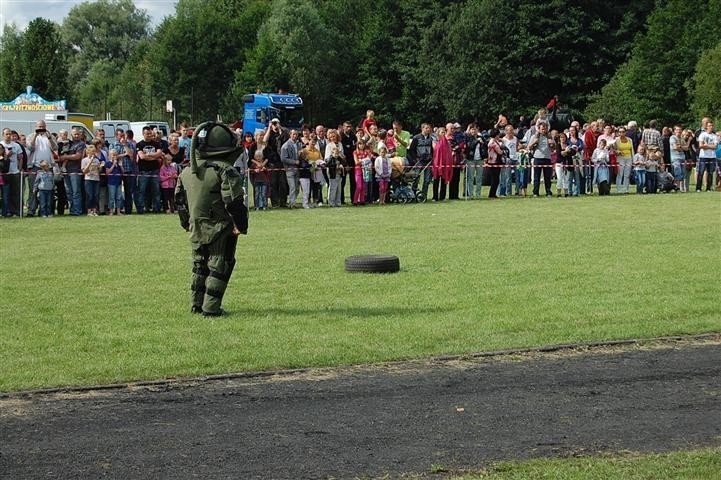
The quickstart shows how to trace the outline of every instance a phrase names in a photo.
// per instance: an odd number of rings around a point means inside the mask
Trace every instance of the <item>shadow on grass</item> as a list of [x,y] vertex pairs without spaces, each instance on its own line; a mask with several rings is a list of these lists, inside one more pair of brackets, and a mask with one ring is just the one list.
[[437,306],[433,307],[402,306],[376,307],[321,307],[317,308],[283,307],[270,306],[268,307],[242,308],[231,310],[225,309],[226,317],[244,316],[248,315],[263,316],[284,316],[307,317],[311,318],[318,317],[376,317],[399,316],[426,314],[438,314],[456,310],[457,308]]

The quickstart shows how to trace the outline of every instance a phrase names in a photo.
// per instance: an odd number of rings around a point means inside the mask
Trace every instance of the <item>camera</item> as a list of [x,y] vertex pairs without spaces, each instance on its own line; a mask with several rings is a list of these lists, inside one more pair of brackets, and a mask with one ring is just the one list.
[[44,133],[48,130],[44,129],[36,129],[35,132],[37,134]]

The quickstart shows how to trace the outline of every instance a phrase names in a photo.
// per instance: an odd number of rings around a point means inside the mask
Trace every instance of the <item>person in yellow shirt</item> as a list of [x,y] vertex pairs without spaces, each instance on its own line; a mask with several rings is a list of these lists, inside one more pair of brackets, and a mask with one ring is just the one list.
[[618,130],[618,137],[615,143],[617,151],[617,166],[618,170],[616,178],[616,182],[617,194],[628,194],[629,190],[630,176],[633,165],[634,149],[632,140],[626,136],[626,128],[622,126]]

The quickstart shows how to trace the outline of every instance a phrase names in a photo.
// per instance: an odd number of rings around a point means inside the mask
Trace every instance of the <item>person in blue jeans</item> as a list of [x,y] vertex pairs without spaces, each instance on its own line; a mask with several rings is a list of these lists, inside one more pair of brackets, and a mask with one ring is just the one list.
[[54,180],[54,175],[47,160],[42,160],[39,165],[39,169],[37,172],[33,185],[33,192],[38,194],[39,206],[39,213],[44,219],[53,215],[52,202],[55,185]]
[[147,126],[143,128],[143,140],[137,143],[137,150],[139,173],[137,195],[137,202],[136,206],[139,214],[144,213],[146,196],[148,189],[151,191],[151,201],[153,212],[158,213],[161,211],[159,170],[164,156],[161,144],[156,139],[152,128]]
[[81,215],[83,211],[82,186],[83,180],[83,175],[81,167],[81,162],[85,155],[85,150],[86,146],[82,131],[78,128],[73,128],[72,133],[72,142],[60,152],[59,159],[59,163],[65,167],[65,175],[64,180],[67,196],[70,203],[70,215],[75,216]]

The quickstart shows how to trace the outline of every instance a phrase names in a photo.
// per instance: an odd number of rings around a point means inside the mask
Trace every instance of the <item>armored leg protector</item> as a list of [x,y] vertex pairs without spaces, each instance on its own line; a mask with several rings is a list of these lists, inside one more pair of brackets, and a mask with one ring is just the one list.
[[197,309],[202,309],[203,302],[206,291],[206,281],[210,272],[208,266],[208,246],[203,245],[193,249],[193,272],[191,282],[191,307]]
[[205,293],[202,306],[203,311],[209,313],[219,313],[221,310],[221,303],[228,283],[235,265],[235,253],[237,241],[237,237],[231,234],[221,236],[215,241],[207,246],[208,250],[208,260],[207,264],[209,271],[205,284]]

